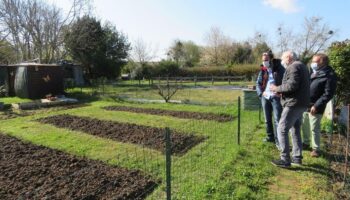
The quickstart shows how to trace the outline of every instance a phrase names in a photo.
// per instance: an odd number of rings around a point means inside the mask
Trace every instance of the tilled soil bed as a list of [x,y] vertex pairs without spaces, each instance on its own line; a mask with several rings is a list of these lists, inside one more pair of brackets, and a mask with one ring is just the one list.
[[150,176],[145,175],[141,172],[136,170],[130,170],[109,166],[97,161],[76,157],[57,150],[53,150],[48,148],[27,143],[0,133],[0,199],[48,199],[52,200],[79,199],[91,200],[98,199],[144,199],[157,185],[157,181],[152,180]]
[[[50,124],[60,128],[67,128],[71,130],[76,130],[91,134],[99,137],[106,138],[122,142],[143,145],[149,148],[164,152],[165,150],[164,129],[151,127],[147,126],[103,120],[93,119],[93,118],[73,116],[65,114],[66,115],[58,115],[40,119],[38,121],[42,123]],[[194,146],[206,139],[202,137],[171,131],[171,153],[177,155],[183,155]]]
[[143,108],[131,107],[123,106],[108,106],[103,108],[110,111],[122,111],[138,113],[143,113],[155,115],[159,115],[170,116],[178,118],[188,119],[205,120],[211,120],[221,122],[225,122],[232,121],[233,119],[232,115],[220,114],[203,113],[197,112],[180,111],[162,110],[163,109]]

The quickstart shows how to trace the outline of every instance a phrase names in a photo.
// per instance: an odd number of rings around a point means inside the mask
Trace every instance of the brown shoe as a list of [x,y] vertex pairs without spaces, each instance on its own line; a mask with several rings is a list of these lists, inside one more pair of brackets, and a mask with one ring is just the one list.
[[320,156],[318,151],[316,150],[312,150],[312,152],[310,154],[311,157],[319,157]]

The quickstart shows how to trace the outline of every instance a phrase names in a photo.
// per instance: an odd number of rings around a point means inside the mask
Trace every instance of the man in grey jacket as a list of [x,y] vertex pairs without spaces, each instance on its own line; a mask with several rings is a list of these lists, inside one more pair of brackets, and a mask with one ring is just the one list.
[[[310,90],[309,73],[307,67],[302,62],[298,61],[296,53],[291,51],[283,52],[282,59],[282,64],[286,69],[281,86],[270,85],[270,90],[281,95],[281,103],[283,108],[277,131],[278,138],[281,150],[280,156],[280,160],[273,160],[272,164],[279,167],[287,168],[291,166],[291,164],[300,165],[302,164],[302,143],[300,130],[302,114],[308,107],[310,99]],[[289,139],[288,134],[290,129],[291,130],[292,136],[293,153],[293,158],[290,157]]]

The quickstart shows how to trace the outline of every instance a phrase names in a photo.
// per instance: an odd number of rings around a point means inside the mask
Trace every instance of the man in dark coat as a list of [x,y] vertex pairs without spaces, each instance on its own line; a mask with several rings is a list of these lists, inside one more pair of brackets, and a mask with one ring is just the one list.
[[[277,93],[281,94],[281,103],[283,108],[277,131],[278,138],[280,146],[280,159],[271,161],[273,165],[280,167],[289,168],[291,164],[300,165],[302,164],[302,143],[300,131],[301,121],[302,115],[309,105],[310,93],[309,72],[306,66],[302,62],[298,61],[296,53],[291,51],[283,52],[282,59],[282,64],[286,69],[281,86],[270,85],[270,90]],[[293,154],[293,158],[290,157],[289,136],[289,130],[291,130],[292,135]]]
[[269,52],[263,53],[262,58],[262,63],[261,67],[256,83],[256,87],[257,95],[259,96],[263,110],[265,119],[266,132],[267,136],[264,140],[266,142],[270,142],[274,143],[279,149],[279,145],[277,137],[277,129],[282,110],[282,107],[280,101],[280,96],[277,94],[270,91],[269,87],[272,83],[278,86],[282,84],[283,75],[285,71],[284,67],[281,64],[281,59],[274,59],[271,51]]
[[333,97],[335,93],[336,89],[336,83],[337,79],[334,71],[329,65],[329,60],[327,55],[319,53],[313,56],[311,65],[310,90],[310,104],[307,112],[303,113],[303,122],[302,126],[303,138],[303,146],[306,148],[310,147],[310,131],[311,133],[311,146],[312,150],[310,155],[313,157],[318,157],[320,149],[320,134],[321,120],[327,104]]

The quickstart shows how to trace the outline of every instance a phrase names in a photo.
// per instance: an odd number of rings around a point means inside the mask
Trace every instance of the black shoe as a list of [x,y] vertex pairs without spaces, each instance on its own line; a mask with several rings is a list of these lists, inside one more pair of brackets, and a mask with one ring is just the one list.
[[269,137],[265,138],[264,137],[263,142],[268,142],[275,143],[275,140],[272,138],[267,138]]
[[296,166],[302,166],[302,160],[296,160],[292,159],[291,164],[291,165]]
[[302,149],[305,150],[311,150],[310,145],[308,144],[302,143]]
[[281,160],[274,160],[270,162],[275,166],[283,168],[289,168],[291,167],[291,163],[289,163],[285,161],[280,159]]

